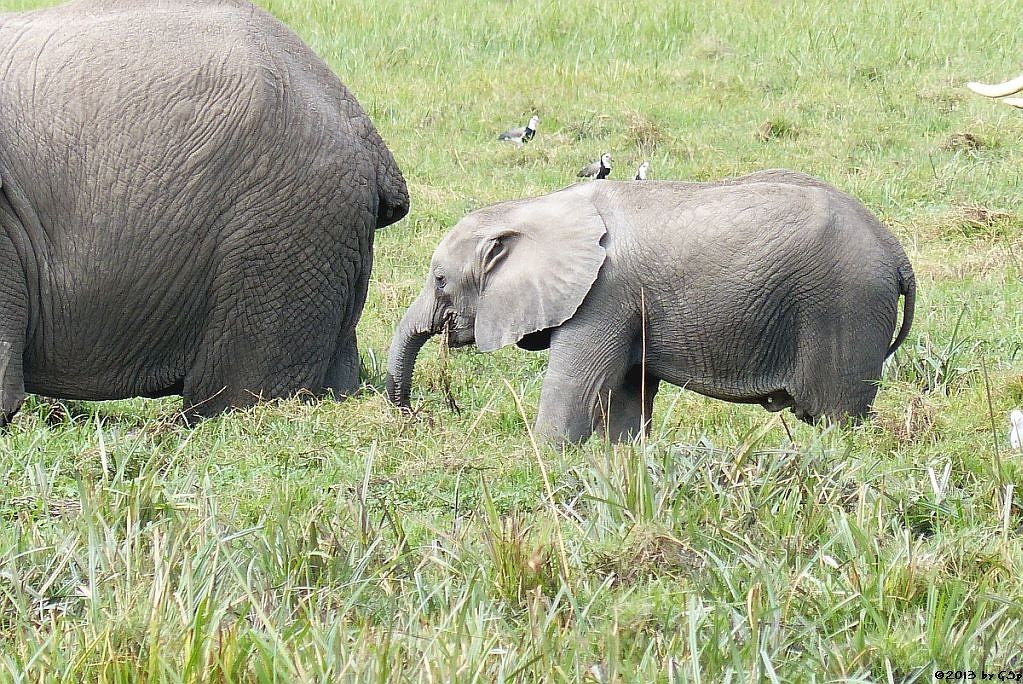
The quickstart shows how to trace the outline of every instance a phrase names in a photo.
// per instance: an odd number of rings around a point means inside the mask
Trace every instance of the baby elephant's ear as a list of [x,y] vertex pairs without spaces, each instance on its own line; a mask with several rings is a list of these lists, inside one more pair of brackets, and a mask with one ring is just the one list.
[[560,325],[573,316],[594,283],[605,258],[605,250],[600,242],[606,231],[604,221],[590,200],[569,189],[532,200],[509,203],[507,211],[493,216],[479,249],[480,295],[475,323],[475,342],[480,351],[489,351],[517,342],[527,334]]

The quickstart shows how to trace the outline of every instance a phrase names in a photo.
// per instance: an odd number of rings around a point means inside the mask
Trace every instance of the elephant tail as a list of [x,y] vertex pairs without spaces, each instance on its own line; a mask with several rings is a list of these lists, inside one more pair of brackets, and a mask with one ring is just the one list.
[[915,276],[911,266],[908,261],[898,268],[899,288],[900,295],[905,296],[903,311],[902,323],[898,333],[886,353],[886,359],[894,353],[905,340],[910,330],[913,321],[915,308],[916,290]]

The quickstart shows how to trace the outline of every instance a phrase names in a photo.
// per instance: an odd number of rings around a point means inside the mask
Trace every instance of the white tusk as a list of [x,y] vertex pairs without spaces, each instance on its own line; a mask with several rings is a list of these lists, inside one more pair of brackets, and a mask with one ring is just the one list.
[[1023,73],[1014,79],[998,84],[986,84],[975,82],[967,83],[967,87],[974,92],[987,97],[1002,97],[1016,93],[1023,89]]
[[1001,101],[1011,106],[1019,108],[1023,108],[1023,98],[1017,98],[1005,98]]

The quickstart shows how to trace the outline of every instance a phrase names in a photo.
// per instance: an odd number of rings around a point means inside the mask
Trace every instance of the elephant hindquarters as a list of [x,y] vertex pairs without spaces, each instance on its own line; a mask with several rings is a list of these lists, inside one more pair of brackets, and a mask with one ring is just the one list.
[[[193,363],[184,380],[184,397],[187,412],[207,416],[232,408],[249,406],[261,400],[288,397],[305,392],[319,396],[329,389],[343,397],[355,391],[358,381],[358,354],[354,330],[365,301],[370,265],[372,215],[351,215],[346,217],[306,216],[301,235],[321,237],[322,242],[296,239],[271,241],[242,232],[238,235],[245,245],[226,245],[211,288],[210,307]],[[276,236],[299,233],[286,224],[266,227]],[[344,229],[339,244],[326,244],[327,236],[337,235],[339,222]]]
[[800,329],[805,332],[798,341],[793,377],[787,389],[793,398],[793,413],[805,422],[815,422],[823,418],[839,422],[867,418],[877,392],[883,364],[895,327],[897,297],[887,292],[861,290],[829,307],[821,307],[802,317]]

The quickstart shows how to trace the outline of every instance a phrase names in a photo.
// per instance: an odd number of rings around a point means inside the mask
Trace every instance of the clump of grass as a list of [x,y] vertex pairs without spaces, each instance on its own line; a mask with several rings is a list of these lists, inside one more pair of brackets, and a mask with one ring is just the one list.
[[980,374],[981,366],[979,359],[982,346],[981,341],[967,334],[962,324],[966,311],[964,307],[949,337],[941,341],[936,340],[927,332],[909,341],[900,348],[900,353],[891,365],[892,379],[908,383],[927,393],[955,394],[966,388]]
[[625,133],[625,142],[643,153],[649,155],[656,151],[661,145],[670,144],[669,136],[661,126],[654,121],[637,112],[633,112],[629,117]]
[[682,540],[662,531],[642,526],[636,526],[631,529],[626,539],[614,549],[596,551],[587,565],[589,571],[612,577],[616,583],[631,584],[668,577],[682,579],[690,577],[699,572],[704,564],[703,558]]
[[935,235],[948,239],[989,240],[1014,239],[1019,233],[1023,225],[1018,217],[1010,212],[977,205],[955,206],[936,222]]
[[1023,402],[1023,375],[1017,375],[1004,379],[1001,392],[1014,404]]
[[796,126],[788,120],[782,119],[774,119],[765,121],[759,125],[754,136],[761,142],[768,142],[773,140],[786,139],[794,139],[799,136],[799,132]]
[[492,579],[497,595],[513,605],[523,606],[530,595],[534,594],[552,597],[560,584],[560,574],[552,544],[536,541],[533,527],[520,512],[513,510],[506,515],[499,514],[487,487],[483,483],[481,504],[483,545],[488,563],[488,573]]
[[936,429],[940,410],[929,394],[924,393],[919,387],[914,386],[911,391],[903,394],[904,406],[893,412],[879,412],[875,419],[879,424],[892,438],[897,445],[902,446],[931,443],[937,438]]
[[615,131],[616,125],[614,118],[605,113],[591,113],[584,115],[577,121],[567,127],[572,140],[579,142],[595,139],[606,139]]

